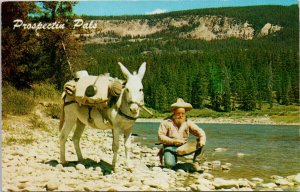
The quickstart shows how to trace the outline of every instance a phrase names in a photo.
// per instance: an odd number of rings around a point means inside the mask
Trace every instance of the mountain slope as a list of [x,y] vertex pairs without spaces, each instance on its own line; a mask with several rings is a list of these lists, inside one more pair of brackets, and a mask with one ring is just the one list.
[[89,33],[77,35],[83,37],[90,37],[93,39],[92,43],[107,42],[111,38],[119,38],[123,37],[132,38],[151,38],[151,35],[157,37],[155,38],[163,37],[167,34],[171,34],[171,37],[176,37],[209,40],[233,38],[238,38],[248,40],[261,36],[266,36],[285,29],[288,31],[297,25],[297,13],[298,9],[296,5],[287,7],[283,6],[262,6],[244,7],[226,8],[200,9],[185,11],[172,12],[163,14],[155,15],[128,16],[120,17],[97,17],[85,16],[83,19],[92,20],[97,24],[97,28]]

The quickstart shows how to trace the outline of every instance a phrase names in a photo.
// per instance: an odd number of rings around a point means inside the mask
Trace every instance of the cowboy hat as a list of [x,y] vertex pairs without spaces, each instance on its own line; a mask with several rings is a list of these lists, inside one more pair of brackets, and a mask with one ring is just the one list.
[[191,104],[186,102],[181,98],[178,98],[175,104],[174,102],[171,106],[171,110],[173,110],[179,108],[185,108],[186,111],[188,111],[192,109],[193,108]]

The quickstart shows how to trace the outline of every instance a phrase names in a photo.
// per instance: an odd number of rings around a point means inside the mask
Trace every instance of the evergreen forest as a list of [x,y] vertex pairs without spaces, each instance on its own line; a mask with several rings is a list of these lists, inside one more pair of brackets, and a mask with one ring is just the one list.
[[[265,23],[270,22],[283,26],[283,30],[265,37],[256,36],[253,40],[245,40],[233,38],[221,40],[206,41],[202,40],[178,38],[178,33],[185,29],[178,29],[153,35],[140,42],[131,42],[125,37],[119,43],[97,44],[88,44],[84,46],[85,52],[93,59],[86,69],[93,74],[99,74],[108,72],[113,76],[122,77],[117,65],[118,61],[122,62],[131,70],[137,70],[140,64],[145,61],[148,65],[144,82],[145,101],[147,106],[162,111],[168,111],[170,104],[180,97],[189,102],[196,108],[208,107],[216,111],[230,111],[238,109],[249,111],[259,109],[267,103],[271,109],[274,103],[285,105],[299,104],[299,51],[298,42],[299,38],[298,7],[294,5],[289,7],[275,6],[260,6],[254,7],[209,9],[175,12],[153,16],[139,16],[141,18],[149,19],[155,22],[164,17],[177,17],[185,15],[200,15],[213,14],[233,17],[243,21],[249,21],[257,29],[261,28]],[[131,16],[122,19],[132,19],[138,16]],[[98,19],[102,17],[86,17],[90,19]]]

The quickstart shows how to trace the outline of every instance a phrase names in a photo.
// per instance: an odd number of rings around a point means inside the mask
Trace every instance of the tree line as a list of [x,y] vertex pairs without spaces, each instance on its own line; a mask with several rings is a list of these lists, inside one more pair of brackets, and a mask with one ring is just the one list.
[[168,110],[171,103],[175,101],[177,97],[181,97],[192,104],[196,108],[209,107],[217,111],[230,111],[238,108],[244,110],[253,110],[261,108],[263,103],[268,103],[271,109],[274,102],[277,103],[287,105],[299,103],[299,77],[298,70],[299,58],[297,49],[280,42],[275,42],[271,39],[260,38],[252,41],[239,40],[235,39],[210,42],[198,40],[171,40],[166,42],[149,40],[137,43],[124,42],[108,45],[86,45],[85,49],[88,54],[95,59],[95,62],[89,65],[87,69],[94,74],[98,74],[110,72],[112,76],[122,77],[117,65],[117,61],[123,62],[129,69],[133,70],[137,69],[138,65],[144,61],[148,63],[145,77],[143,81],[145,93],[145,100],[148,106],[163,111]]

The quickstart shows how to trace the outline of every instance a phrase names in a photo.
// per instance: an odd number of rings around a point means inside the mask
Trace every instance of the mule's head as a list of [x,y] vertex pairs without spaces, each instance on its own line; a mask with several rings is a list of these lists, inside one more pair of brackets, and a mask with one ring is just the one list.
[[140,107],[144,105],[144,95],[142,81],[146,68],[146,63],[144,62],[140,67],[138,71],[139,72],[133,72],[133,74],[131,74],[125,66],[119,62],[119,65],[123,74],[127,81],[124,88],[123,92],[123,96],[127,105],[128,111],[131,115],[131,116],[135,117],[139,116],[140,108]]

